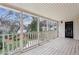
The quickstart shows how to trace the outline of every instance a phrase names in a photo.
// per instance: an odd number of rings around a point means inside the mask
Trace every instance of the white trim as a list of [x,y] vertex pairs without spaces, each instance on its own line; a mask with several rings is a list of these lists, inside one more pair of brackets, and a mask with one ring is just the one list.
[[4,6],[0,5],[0,8],[8,9],[9,10],[17,12],[21,12],[20,11],[15,9]]

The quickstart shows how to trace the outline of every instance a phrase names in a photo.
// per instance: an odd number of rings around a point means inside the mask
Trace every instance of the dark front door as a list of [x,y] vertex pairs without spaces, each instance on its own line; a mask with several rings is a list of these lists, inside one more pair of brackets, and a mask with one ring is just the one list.
[[73,38],[73,21],[68,21],[70,22],[65,22],[65,37],[68,38]]

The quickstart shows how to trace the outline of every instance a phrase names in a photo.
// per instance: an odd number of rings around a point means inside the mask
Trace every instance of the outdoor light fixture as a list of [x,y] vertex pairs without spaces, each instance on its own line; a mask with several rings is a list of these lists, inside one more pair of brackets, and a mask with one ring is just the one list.
[[63,23],[63,21],[60,22]]

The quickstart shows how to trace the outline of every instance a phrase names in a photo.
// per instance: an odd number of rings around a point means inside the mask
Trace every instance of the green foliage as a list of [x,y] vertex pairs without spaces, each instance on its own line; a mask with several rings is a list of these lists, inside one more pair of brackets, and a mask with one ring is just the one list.
[[2,49],[2,36],[0,36],[0,49]]
[[31,24],[30,25],[30,31],[37,31],[37,20],[33,20]]
[[[33,31],[37,31],[37,21],[38,19],[34,17],[33,16],[33,20],[31,24],[30,25],[30,31],[32,32]],[[42,30],[41,25],[39,29],[41,32]]]
[[42,29],[41,25],[38,26],[40,26],[39,30],[42,31]]

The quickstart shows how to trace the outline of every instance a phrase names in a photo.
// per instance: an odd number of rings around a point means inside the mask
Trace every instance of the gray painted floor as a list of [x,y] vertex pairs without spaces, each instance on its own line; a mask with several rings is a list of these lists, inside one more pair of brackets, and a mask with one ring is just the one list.
[[79,40],[70,39],[58,38],[57,39],[51,40],[49,42],[38,47],[23,53],[20,55],[78,55],[79,53]]

